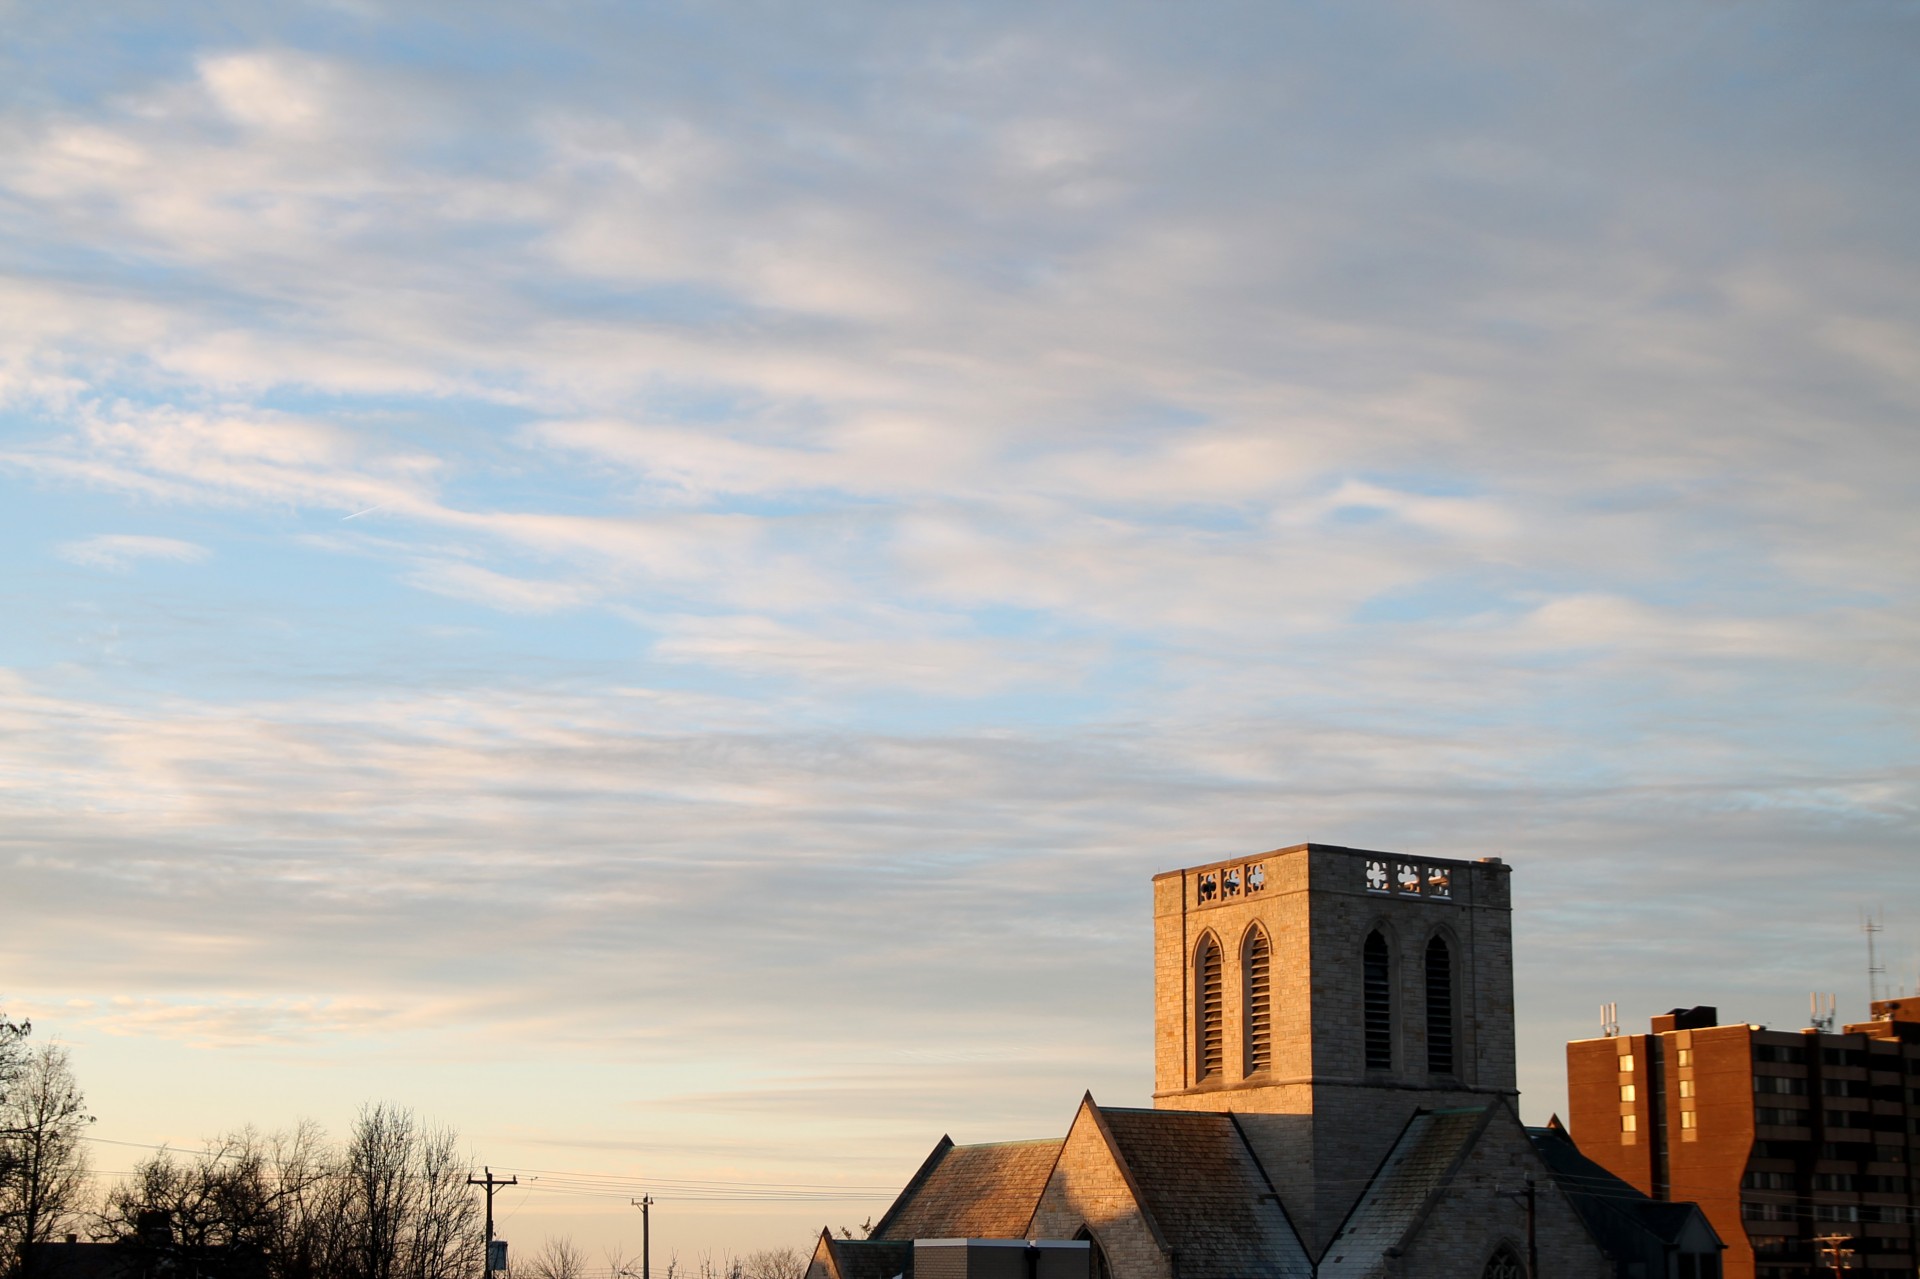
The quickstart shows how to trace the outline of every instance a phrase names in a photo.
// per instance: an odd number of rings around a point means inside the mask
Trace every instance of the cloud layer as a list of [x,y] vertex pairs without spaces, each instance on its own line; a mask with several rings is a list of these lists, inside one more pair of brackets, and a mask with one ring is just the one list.
[[0,943],[7,1000],[79,1039],[100,1112],[140,1140],[399,1094],[516,1150],[671,1150],[685,1172],[898,1179],[941,1130],[982,1139],[1056,1130],[1082,1087],[1129,1102],[1147,1091],[1147,875],[1177,864],[1307,839],[1512,860],[1519,868],[1523,1083],[1542,1118],[1558,1087],[1558,1045],[1606,998],[1632,1018],[1685,1001],[1785,1022],[1812,985],[1859,1003],[1857,906],[1912,897],[1919,357],[1913,14],[1899,5],[1591,8],[1082,8],[580,9],[549,25],[507,7],[327,6],[263,14],[178,4],[161,31],[138,13],[16,11],[0,136],[0,498],[11,626],[0,630],[0,848],[17,914]]

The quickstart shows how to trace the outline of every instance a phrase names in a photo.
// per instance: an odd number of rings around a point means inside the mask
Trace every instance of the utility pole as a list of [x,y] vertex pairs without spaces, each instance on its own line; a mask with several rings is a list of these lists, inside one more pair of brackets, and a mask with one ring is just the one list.
[[1536,1228],[1537,1189],[1534,1179],[1530,1173],[1526,1179],[1525,1188],[1527,1219],[1528,1279],[1539,1279]]
[[489,1168],[483,1168],[484,1178],[477,1179],[469,1175],[466,1184],[484,1186],[486,1197],[486,1213],[483,1270],[486,1279],[491,1279],[497,1270],[506,1268],[495,1266],[493,1197],[497,1188],[510,1185],[517,1185],[517,1175],[506,1179],[497,1179],[493,1177]]
[[1537,1186],[1530,1172],[1525,1178],[1524,1189],[1517,1191],[1505,1190],[1497,1182],[1493,1188],[1493,1193],[1514,1203],[1524,1205],[1526,1213],[1527,1263],[1526,1279],[1539,1279],[1536,1224],[1537,1206]]
[[650,1279],[650,1206],[654,1202],[649,1195],[643,1195],[641,1199],[629,1201],[632,1205],[641,1208],[643,1221],[642,1272],[641,1279]]
[[1816,1236],[1812,1240],[1829,1264],[1836,1279],[1843,1279],[1847,1261],[1854,1256],[1854,1250],[1844,1246],[1852,1242],[1851,1235],[1837,1234]]

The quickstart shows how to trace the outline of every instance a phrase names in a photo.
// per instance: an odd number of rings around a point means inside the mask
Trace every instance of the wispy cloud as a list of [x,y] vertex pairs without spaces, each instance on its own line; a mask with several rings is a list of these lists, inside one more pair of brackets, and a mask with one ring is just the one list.
[[126,534],[102,534],[80,540],[61,544],[57,549],[61,557],[73,563],[91,567],[125,570],[142,561],[151,560],[192,563],[206,559],[209,553],[207,547],[174,538]]
[[[431,1077],[492,1123],[495,1083],[538,1043],[554,1128],[603,1139],[606,1113],[641,1114],[661,1142],[821,1153],[887,1051],[921,1052],[863,1137],[910,1169],[936,1112],[1056,1125],[1084,1085],[1119,1100],[1144,1095],[1145,875],[1183,861],[1303,838],[1510,857],[1517,865],[1527,1088],[1551,1093],[1565,1006],[1715,998],[1760,1015],[1842,966],[1861,883],[1897,902],[1910,881],[1920,546],[1913,440],[1920,189],[1899,122],[1920,114],[1906,19],[1888,10],[1545,9],[1240,7],[1201,25],[1170,9],[1120,5],[1102,21],[1000,4],[756,15],[632,8],[545,22],[420,6],[231,22],[184,2],[163,42],[122,19],[20,13],[0,131],[0,515],[13,555],[0,653],[0,848],[17,912],[0,949],[16,997],[181,1062],[179,1097],[225,1098],[196,1071],[242,1052],[360,1088]],[[1010,1038],[1060,1055],[954,1070],[953,1056]],[[1670,990],[1679,945],[1718,988]],[[1837,915],[1842,942],[1777,943]]]

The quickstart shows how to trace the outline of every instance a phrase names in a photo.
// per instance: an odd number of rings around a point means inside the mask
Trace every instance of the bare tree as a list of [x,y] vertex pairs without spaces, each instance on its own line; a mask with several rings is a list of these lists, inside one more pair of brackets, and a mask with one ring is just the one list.
[[404,1109],[379,1104],[363,1110],[345,1146],[334,1146],[312,1122],[265,1136],[248,1127],[214,1140],[190,1159],[165,1150],[136,1166],[131,1177],[109,1193],[98,1219],[98,1235],[174,1252],[211,1279],[225,1269],[277,1279],[476,1279],[482,1261],[479,1216],[453,1131],[424,1126]]
[[343,1279],[465,1279],[479,1270],[481,1241],[478,1209],[466,1183],[466,1165],[457,1158],[457,1136],[449,1129],[424,1129],[409,1110],[382,1104],[364,1108],[344,1152],[339,1210],[345,1245],[341,1253]]
[[275,1133],[267,1140],[266,1163],[274,1194],[271,1233],[266,1245],[271,1273],[278,1279],[326,1279],[340,1270],[337,1259],[341,1251],[339,1220],[340,1183],[336,1153],[327,1143],[323,1129],[313,1121],[301,1121],[293,1129]]
[[420,1130],[411,1170],[417,1184],[416,1213],[408,1231],[408,1279],[457,1279],[480,1268],[483,1229],[475,1197],[466,1183],[469,1163],[459,1156],[457,1134],[447,1126]]
[[255,1130],[246,1127],[207,1142],[202,1151],[188,1159],[166,1149],[135,1165],[131,1176],[108,1194],[99,1215],[98,1232],[111,1240],[148,1240],[155,1220],[167,1222],[168,1246],[196,1249],[268,1248],[276,1235],[273,1222],[274,1190],[263,1142]]
[[567,1237],[548,1237],[540,1251],[526,1269],[532,1279],[585,1279],[588,1259],[584,1251],[579,1248]]
[[722,1253],[717,1262],[711,1249],[703,1249],[699,1255],[697,1270],[697,1279],[738,1279],[739,1264],[730,1253]]
[[85,1113],[85,1101],[72,1073],[66,1048],[50,1042],[19,1060],[0,1108],[0,1144],[5,1145],[4,1176],[0,1176],[0,1236],[9,1258],[18,1257],[25,1271],[32,1255],[25,1246],[48,1241],[76,1217],[86,1190],[87,1168],[81,1138],[92,1117]]
[[792,1247],[755,1250],[749,1253],[739,1262],[739,1272],[744,1279],[803,1279],[809,1261],[800,1251]]

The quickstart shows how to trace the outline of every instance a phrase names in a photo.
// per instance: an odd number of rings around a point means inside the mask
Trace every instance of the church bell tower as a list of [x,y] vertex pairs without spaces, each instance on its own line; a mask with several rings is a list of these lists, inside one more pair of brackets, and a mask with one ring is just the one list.
[[1485,1105],[1493,1096],[1516,1097],[1509,868],[1497,858],[1463,861],[1305,844],[1155,876],[1156,1108],[1236,1112],[1295,1221],[1316,1250],[1330,1234],[1414,1111]]

